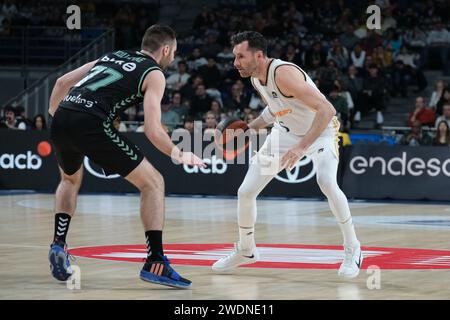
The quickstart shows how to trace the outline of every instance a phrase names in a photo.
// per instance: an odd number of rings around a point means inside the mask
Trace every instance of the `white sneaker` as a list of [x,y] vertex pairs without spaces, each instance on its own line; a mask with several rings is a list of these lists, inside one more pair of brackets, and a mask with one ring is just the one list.
[[384,118],[382,113],[381,111],[377,111],[377,113],[376,120],[377,124],[382,124],[384,122]]
[[345,256],[344,260],[339,269],[338,275],[347,278],[353,278],[358,276],[362,263],[363,257],[360,244],[352,246],[344,246]]
[[212,270],[218,272],[224,272],[229,271],[236,268],[241,265],[246,264],[250,264],[256,262],[259,258],[259,254],[255,246],[248,250],[242,250],[239,243],[235,243],[235,247],[233,251],[227,256],[215,262],[212,266]]
[[354,120],[355,122],[359,122],[361,119],[361,112],[359,111],[357,111],[354,116]]

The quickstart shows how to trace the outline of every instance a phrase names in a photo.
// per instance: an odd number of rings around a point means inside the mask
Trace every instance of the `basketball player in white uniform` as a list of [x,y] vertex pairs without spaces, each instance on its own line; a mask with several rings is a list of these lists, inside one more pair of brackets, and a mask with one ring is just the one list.
[[269,182],[284,168],[290,169],[305,155],[312,159],[316,172],[318,185],[328,199],[331,210],[335,217],[343,235],[345,258],[339,269],[338,274],[344,277],[351,278],[358,276],[362,261],[361,247],[355,233],[349,208],[347,198],[339,187],[336,178],[338,166],[338,135],[339,123],[335,115],[336,111],[306,73],[296,65],[277,59],[271,59],[266,55],[267,43],[261,34],[251,31],[246,31],[234,35],[231,40],[235,57],[234,64],[242,77],[251,77],[251,82],[267,105],[259,117],[249,124],[249,128],[257,130],[273,124],[272,130],[261,149],[251,160],[247,174],[238,191],[238,207],[239,241],[230,255],[215,262],[211,269],[218,272],[230,271],[240,265],[256,262],[259,257],[254,238],[254,227],[257,215],[256,198]]

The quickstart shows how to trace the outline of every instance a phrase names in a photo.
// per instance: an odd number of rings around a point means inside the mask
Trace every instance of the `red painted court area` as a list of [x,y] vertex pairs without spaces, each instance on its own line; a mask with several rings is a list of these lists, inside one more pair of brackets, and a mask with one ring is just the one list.
[[[278,268],[301,269],[338,269],[342,261],[344,252],[342,246],[287,244],[257,244],[261,257],[259,262],[242,267],[251,268]],[[362,247],[364,258],[362,268],[375,267],[382,269],[450,269],[450,250],[433,250],[427,249],[405,248]],[[217,260],[226,255],[234,248],[231,244],[165,244],[165,253],[173,264],[195,266],[210,266]],[[113,245],[109,246],[84,247],[69,249],[70,254],[79,257],[130,262],[142,262],[146,256],[146,249],[144,245]]]

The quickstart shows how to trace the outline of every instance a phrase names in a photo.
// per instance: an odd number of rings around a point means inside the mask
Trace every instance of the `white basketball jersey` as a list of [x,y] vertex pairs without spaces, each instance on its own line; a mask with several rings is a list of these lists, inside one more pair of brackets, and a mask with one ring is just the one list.
[[[315,111],[310,107],[293,97],[287,97],[282,94],[275,83],[275,70],[282,65],[292,65],[301,71],[307,83],[316,90],[323,96],[313,81],[301,68],[294,64],[278,59],[273,59],[270,63],[267,72],[267,76],[266,85],[262,85],[258,78],[251,78],[251,82],[255,88],[267,103],[270,110],[276,117],[275,126],[284,131],[298,136],[302,136],[306,134],[312,125],[315,115]],[[339,125],[338,119],[334,116],[322,134],[323,135],[335,135]]]

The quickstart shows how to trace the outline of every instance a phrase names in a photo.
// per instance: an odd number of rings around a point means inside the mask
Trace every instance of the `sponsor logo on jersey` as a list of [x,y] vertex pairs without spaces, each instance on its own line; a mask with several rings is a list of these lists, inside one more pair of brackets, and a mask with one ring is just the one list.
[[275,98],[273,99],[278,98],[278,96],[276,92],[272,91],[272,97]]
[[[241,266],[247,268],[330,269],[338,269],[344,258],[343,246],[321,245],[283,244],[257,244],[260,258],[256,263]],[[382,269],[450,269],[450,250],[434,250],[410,248],[362,247],[362,248],[364,259],[361,269],[365,269],[369,266],[375,265]],[[231,253],[234,248],[233,244],[164,244],[164,251],[173,264],[193,266],[209,266],[221,258]],[[108,246],[85,247],[69,249],[69,253],[74,256],[96,259],[142,263],[148,254],[145,245],[112,245]]]
[[293,112],[292,108],[286,108],[284,109],[283,109],[279,111],[274,113],[276,117],[282,117]]
[[80,104],[87,108],[90,108],[94,106],[97,102],[98,101],[93,101],[82,98],[81,99],[81,94],[79,94],[76,96],[68,94],[63,100],[63,101],[70,102],[77,104]]

